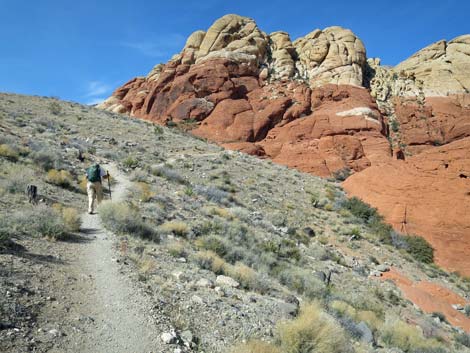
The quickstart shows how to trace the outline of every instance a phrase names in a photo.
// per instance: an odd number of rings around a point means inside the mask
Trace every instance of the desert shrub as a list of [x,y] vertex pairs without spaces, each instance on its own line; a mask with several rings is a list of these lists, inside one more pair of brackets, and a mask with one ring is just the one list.
[[65,227],[70,232],[78,232],[80,229],[81,224],[81,220],[80,215],[76,209],[72,208],[66,208],[68,207],[64,208],[63,208],[61,212]]
[[323,311],[318,303],[311,303],[301,307],[299,316],[294,320],[283,322],[278,325],[278,335],[279,343],[282,352],[291,353],[308,353],[312,352],[333,353],[341,353],[352,352],[344,331],[333,318]]
[[382,326],[381,335],[382,340],[388,347],[397,347],[401,349],[405,352],[415,352],[419,350],[436,348],[440,348],[438,342],[432,339],[426,340],[423,336],[421,331],[416,327],[408,324],[398,319],[387,318],[386,323]]
[[24,193],[28,184],[33,180],[33,171],[26,166],[18,164],[12,164],[7,162],[0,164],[0,169],[7,173],[0,180],[0,186],[6,191],[12,194],[19,193]]
[[215,235],[208,235],[210,236],[205,236],[198,239],[196,243],[198,247],[207,250],[211,251],[215,253],[219,256],[223,257],[228,254],[227,253],[227,247],[224,241],[219,237]]
[[50,112],[54,115],[58,115],[62,112],[62,108],[60,104],[57,102],[54,101],[50,103],[48,107]]
[[367,223],[371,221],[375,218],[376,219],[381,219],[382,217],[378,214],[377,210],[361,200],[356,197],[352,197],[343,201],[342,206],[344,208],[350,212],[356,217]]
[[23,235],[37,237],[46,237],[56,239],[64,239],[68,236],[67,228],[61,213],[55,209],[42,205],[14,213],[10,218],[7,224],[10,236],[19,236]]
[[51,151],[44,151],[40,150],[32,153],[31,156],[32,159],[35,164],[45,171],[48,171],[54,168],[58,168],[61,163],[60,158],[61,157],[55,154],[56,153],[51,153]]
[[123,166],[130,169],[137,168],[138,164],[139,166],[139,161],[133,157],[131,156],[127,156],[122,162]]
[[197,252],[194,258],[195,261],[201,268],[209,270],[217,274],[221,274],[224,273],[224,269],[227,264],[223,259],[213,252],[208,250]]
[[54,169],[50,169],[47,174],[46,181],[51,184],[59,186],[65,188],[70,188],[73,184],[73,178],[69,171],[64,170],[60,170],[60,171]]
[[189,226],[185,223],[181,221],[170,221],[163,224],[159,227],[159,230],[164,233],[177,235],[182,237],[187,236],[190,231],[190,230]]
[[229,352],[232,353],[281,353],[281,350],[273,345],[274,344],[258,340],[252,340],[250,341],[236,346]]
[[329,306],[338,316],[342,317],[343,316],[347,316],[351,318],[355,318],[356,316],[356,309],[347,303],[343,301],[337,300],[333,300],[333,301],[329,303]]
[[344,168],[343,168],[334,172],[333,173],[333,177],[338,181],[344,181],[350,176],[352,172],[350,168],[346,167]]
[[158,242],[159,238],[157,232],[147,223],[143,221],[139,213],[136,209],[133,209],[124,203],[116,203],[108,201],[109,202],[103,202],[98,208],[98,212],[105,226],[109,229],[119,234],[127,234]]
[[208,207],[207,210],[208,214],[212,215],[216,215],[220,217],[225,218],[230,220],[234,218],[231,212],[228,210],[224,208],[220,207]]
[[143,170],[141,169],[137,169],[133,171],[130,176],[130,180],[136,182],[144,182],[144,183],[148,181],[147,173]]
[[174,241],[174,242],[169,243],[166,247],[169,254],[174,257],[179,258],[188,256],[187,255],[187,254],[185,246],[182,242],[178,241]]
[[16,162],[19,158],[19,152],[14,148],[7,144],[1,144],[0,147],[0,157],[2,157],[13,162]]
[[145,202],[149,202],[155,195],[155,193],[153,192],[148,184],[144,182],[138,182],[136,183],[137,191],[137,195],[140,201]]
[[455,335],[455,341],[466,347],[470,348],[470,335],[466,333],[460,333]]
[[468,317],[470,317],[470,305],[466,304],[468,305],[465,305],[464,310],[465,315]]
[[292,266],[286,266],[277,273],[275,272],[272,274],[276,275],[281,283],[286,286],[292,290],[294,290],[300,294],[304,295],[308,298],[313,299],[323,298],[328,295],[328,289],[323,282],[319,279],[312,275],[311,271],[304,269]]
[[239,262],[234,265],[226,267],[225,272],[227,275],[235,279],[240,283],[243,288],[250,288],[254,289],[258,281],[257,275],[256,271],[242,263]]
[[233,199],[232,195],[231,194],[216,187],[211,186],[207,186],[197,185],[194,187],[194,191],[198,194],[204,197],[209,201],[224,205],[229,205]]
[[187,180],[175,170],[167,166],[156,166],[151,169],[152,174],[156,176],[162,177],[170,181],[185,185],[186,184],[188,184]]
[[407,244],[406,251],[415,259],[420,262],[430,264],[428,263],[433,263],[434,257],[434,250],[430,244],[423,238],[418,236],[406,236],[404,238]]

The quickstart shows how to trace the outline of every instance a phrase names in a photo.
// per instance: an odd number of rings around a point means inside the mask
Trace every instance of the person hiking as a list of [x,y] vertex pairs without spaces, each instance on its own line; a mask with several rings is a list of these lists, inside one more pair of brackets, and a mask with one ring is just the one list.
[[109,173],[102,168],[98,163],[96,163],[88,168],[86,171],[87,186],[88,202],[88,211],[89,215],[94,213],[95,203],[99,204],[103,199],[102,178],[109,178]]

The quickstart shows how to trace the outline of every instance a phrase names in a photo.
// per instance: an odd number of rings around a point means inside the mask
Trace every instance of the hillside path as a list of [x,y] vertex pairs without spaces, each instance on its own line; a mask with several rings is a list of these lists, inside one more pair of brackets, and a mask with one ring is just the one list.
[[[159,352],[159,333],[154,325],[150,310],[153,306],[142,291],[122,270],[123,264],[119,263],[117,250],[113,246],[116,242],[115,235],[105,230],[97,214],[90,215],[86,212],[82,217],[82,236],[91,240],[81,244],[80,253],[74,267],[78,277],[87,279],[88,284],[78,287],[74,295],[74,312],[79,314],[78,319],[86,328],[66,337],[70,347],[61,347],[70,352],[95,353],[111,352],[116,353],[138,353]],[[113,176],[112,201],[123,201],[131,182],[113,165],[102,165]]]

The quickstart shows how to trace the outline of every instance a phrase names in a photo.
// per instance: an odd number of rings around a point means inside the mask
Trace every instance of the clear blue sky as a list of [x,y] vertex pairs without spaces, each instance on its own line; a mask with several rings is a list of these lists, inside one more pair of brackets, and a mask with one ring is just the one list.
[[254,18],[260,28],[267,33],[278,30],[289,31],[293,40],[317,28],[338,25],[352,29],[364,42],[369,57],[381,57],[384,64],[395,65],[426,45],[441,39],[451,39],[459,35],[470,33],[470,0],[387,1],[315,0],[289,1],[271,0],[267,1],[213,0],[186,1],[126,0],[0,0],[0,91],[50,96],[86,103],[91,103],[108,96],[118,86],[135,76],[144,75],[157,63],[165,62],[182,48],[188,35],[198,29],[206,29],[218,18],[227,13],[234,13]]

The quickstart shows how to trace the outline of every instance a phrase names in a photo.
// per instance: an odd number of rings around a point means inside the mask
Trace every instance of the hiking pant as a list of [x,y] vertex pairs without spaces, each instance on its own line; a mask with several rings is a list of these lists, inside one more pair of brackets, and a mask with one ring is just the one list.
[[95,199],[99,205],[103,198],[103,193],[102,186],[101,182],[92,182],[88,181],[87,183],[88,205],[88,212],[94,212],[95,204]]

